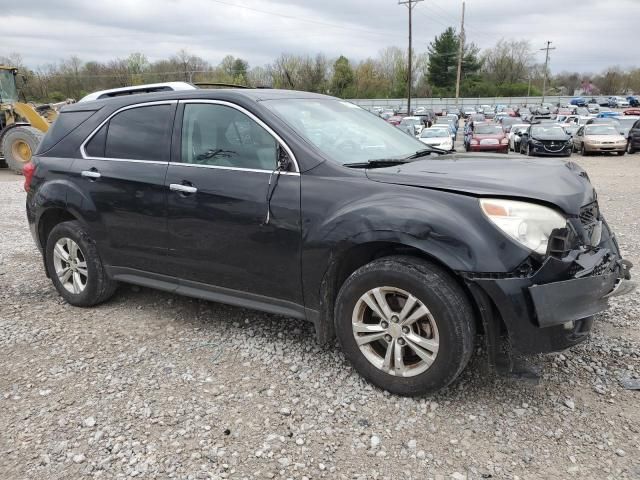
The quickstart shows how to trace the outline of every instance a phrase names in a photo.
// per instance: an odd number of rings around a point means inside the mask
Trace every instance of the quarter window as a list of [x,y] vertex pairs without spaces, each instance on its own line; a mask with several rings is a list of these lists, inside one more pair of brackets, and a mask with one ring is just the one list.
[[223,105],[213,104],[185,104],[182,128],[182,159],[183,163],[265,170],[272,170],[276,167],[277,149],[277,142],[264,128],[245,114],[234,108]]
[[94,136],[87,145],[86,149],[88,156],[102,156],[109,158],[161,161],[169,161],[171,128],[173,105],[149,105],[125,110],[112,117]]

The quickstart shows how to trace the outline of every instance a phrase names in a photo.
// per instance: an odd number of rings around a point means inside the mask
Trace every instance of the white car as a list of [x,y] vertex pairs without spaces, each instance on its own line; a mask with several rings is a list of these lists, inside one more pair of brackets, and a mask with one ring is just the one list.
[[79,102],[84,102],[109,98],[126,95],[148,93],[166,91],[177,91],[198,89],[197,87],[187,82],[163,82],[165,83],[160,83],[140,85],[110,89],[94,92],[83,97]]
[[423,130],[418,138],[422,143],[448,151],[453,150],[453,142],[449,130],[444,128],[437,128],[431,127]]
[[530,123],[512,124],[508,137],[509,143],[509,150],[518,152],[520,149],[520,144],[521,134],[527,131],[531,125]]
[[429,128],[436,129],[441,129],[448,132],[451,137],[453,143],[455,140],[456,133],[453,129],[448,123],[441,123],[439,124],[435,124],[431,127]]
[[629,101],[627,101],[624,97],[620,96],[614,96],[609,98],[614,101],[617,108],[627,108],[630,106]]
[[403,118],[398,126],[400,129],[416,136],[420,135],[424,127],[421,117],[410,116]]

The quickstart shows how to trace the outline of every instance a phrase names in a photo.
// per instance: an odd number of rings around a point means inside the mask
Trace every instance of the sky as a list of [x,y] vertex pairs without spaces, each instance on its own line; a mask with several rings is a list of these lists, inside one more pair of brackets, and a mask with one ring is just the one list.
[[[248,60],[251,66],[266,65],[282,53],[309,54],[323,53],[331,58],[342,54],[354,60],[376,57],[379,51],[388,46],[407,47],[408,11],[396,0],[0,0],[0,17],[3,21],[0,57],[19,52],[27,66],[35,68],[76,55],[85,61],[93,60],[102,61],[125,57],[132,52],[142,52],[152,61],[170,57],[182,48],[216,65],[227,53]],[[636,21],[640,16],[640,0],[466,0],[466,38],[482,48],[492,47],[500,38],[529,40],[536,54],[535,62],[544,63],[544,52],[540,51],[549,39],[557,49],[551,52],[550,67],[553,73],[564,71],[599,72],[609,66],[616,65],[626,68],[640,65],[634,48],[640,38]],[[449,25],[459,28],[462,0],[423,0],[414,7],[414,48],[417,53],[426,51],[429,42]]]

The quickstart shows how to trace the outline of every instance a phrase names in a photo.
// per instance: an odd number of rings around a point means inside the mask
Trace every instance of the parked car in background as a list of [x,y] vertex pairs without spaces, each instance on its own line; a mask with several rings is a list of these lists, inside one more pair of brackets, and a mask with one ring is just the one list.
[[640,99],[634,96],[628,96],[627,99],[629,106],[634,107],[640,107]]
[[630,108],[623,111],[624,116],[625,115],[630,115],[634,116],[636,115],[640,115],[640,108]]
[[610,104],[609,98],[605,97],[597,97],[596,102],[601,107],[610,107],[609,102]]
[[580,128],[573,138],[573,150],[579,152],[584,156],[594,152],[614,152],[620,155],[626,154],[627,144],[627,140],[614,125],[606,124],[591,124]]
[[609,97],[609,106],[612,108],[626,108],[630,106],[629,102],[623,97],[621,96],[611,96],[613,97]]
[[393,115],[393,116],[388,117],[386,121],[392,125],[397,126],[399,126],[403,118],[402,116],[398,115]]
[[570,100],[570,104],[573,105],[581,107],[586,107],[587,105],[587,101],[582,97],[576,97]]
[[621,112],[608,110],[610,111],[603,111],[601,110],[596,116],[596,118],[604,118],[621,116],[622,114]]
[[504,133],[509,133],[513,125],[521,123],[523,121],[519,118],[515,117],[506,116],[501,118],[500,119],[497,123],[502,126]]
[[509,151],[520,152],[520,147],[521,137],[523,133],[527,132],[531,125],[528,123],[518,123],[511,126],[508,136],[509,147]]
[[435,123],[429,128],[436,129],[440,129],[445,131],[448,132],[450,137],[451,137],[452,141],[455,141],[456,133],[451,124],[447,123]]
[[486,121],[487,120],[484,114],[480,113],[475,113],[469,117],[469,121],[473,123],[481,123]]
[[615,117],[619,125],[618,129],[622,135],[628,138],[629,132],[636,122],[636,121],[640,119],[640,116],[636,116],[624,115],[626,116]]
[[500,125],[489,123],[485,123],[481,124],[474,124],[473,128],[467,142],[466,149],[468,151],[480,152],[481,151],[493,151],[501,153],[508,153],[508,138]]
[[423,129],[418,138],[422,143],[448,151],[452,151],[454,148],[454,143],[448,130],[441,128],[435,128],[434,127]]
[[596,103],[590,103],[587,105],[587,109],[590,114],[598,114],[600,111],[600,106]]
[[477,113],[475,107],[469,106],[465,106],[463,110],[463,116],[466,118],[468,118],[473,115]]
[[397,126],[407,133],[416,136],[420,134],[424,128],[424,124],[421,118],[416,116],[412,116],[408,117],[404,117]]
[[627,149],[627,153],[631,154],[636,152],[640,150],[640,120],[637,120],[630,130],[628,136]]
[[530,156],[570,156],[573,148],[572,138],[560,125],[554,124],[532,124],[528,130],[521,135],[520,152]]

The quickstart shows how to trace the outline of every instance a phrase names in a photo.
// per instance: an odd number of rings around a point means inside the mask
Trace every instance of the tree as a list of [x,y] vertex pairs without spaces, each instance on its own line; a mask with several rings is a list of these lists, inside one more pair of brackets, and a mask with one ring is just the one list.
[[[430,85],[437,88],[442,95],[451,95],[455,90],[459,49],[459,37],[454,28],[450,27],[434,39],[428,47],[429,59],[427,70],[427,77]],[[462,71],[463,79],[468,76],[477,74],[482,64],[478,58],[479,50],[473,43],[464,45],[462,60]]]
[[333,94],[344,98],[349,89],[353,86],[354,80],[354,74],[348,59],[342,55],[334,62],[333,74],[331,84]]
[[501,38],[493,48],[486,50],[483,56],[483,66],[482,71],[486,79],[498,85],[505,84],[509,84],[527,81],[532,62],[533,56],[530,43],[525,40],[515,40],[507,41]]

